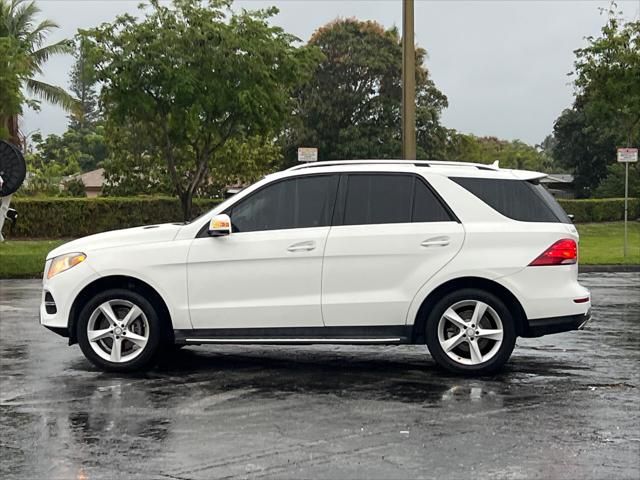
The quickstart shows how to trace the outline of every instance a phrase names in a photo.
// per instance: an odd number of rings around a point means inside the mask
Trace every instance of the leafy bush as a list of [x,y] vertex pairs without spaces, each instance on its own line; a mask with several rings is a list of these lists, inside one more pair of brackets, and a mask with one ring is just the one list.
[[[568,214],[572,214],[576,223],[615,221],[624,220],[624,198],[608,198],[606,199],[591,199],[571,200],[563,199],[558,201]],[[628,219],[633,220],[640,217],[640,199],[633,198],[629,200]]]
[[[143,225],[181,221],[181,206],[177,199],[168,197],[124,198],[110,197],[88,198],[61,198],[15,197],[11,205],[18,210],[19,216],[18,221],[10,237],[15,238],[74,238],[105,231]],[[592,199],[588,200],[559,200],[568,213],[575,215],[575,222],[592,222],[615,221],[623,219],[623,199]],[[194,203],[194,217],[213,208],[220,200],[196,199]],[[629,203],[629,219],[640,218],[640,199],[631,199]]]
[[[17,210],[19,215],[17,223],[10,236],[12,238],[75,238],[110,230],[159,223],[178,222],[182,219],[180,202],[175,198],[166,197],[128,198],[103,197],[95,198],[60,198],[16,197],[10,205]],[[220,200],[195,200],[194,205],[194,217],[214,207]]]

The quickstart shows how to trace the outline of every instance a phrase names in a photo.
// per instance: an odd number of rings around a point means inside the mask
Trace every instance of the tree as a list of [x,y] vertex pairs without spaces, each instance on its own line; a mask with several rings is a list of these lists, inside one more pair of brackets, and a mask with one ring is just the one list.
[[627,146],[637,145],[640,140],[640,21],[626,22],[614,11],[615,3],[611,5],[608,21],[602,29],[600,38],[589,37],[587,47],[575,51],[576,56],[575,67],[577,96],[584,107],[585,114],[592,124],[605,121],[608,127],[620,132],[620,138],[625,141]]
[[[595,191],[595,197],[606,198],[616,197],[620,198],[624,197],[625,191],[625,166],[621,162],[607,166],[607,174],[605,178]],[[629,197],[640,198],[640,167],[637,162],[629,165],[628,191]]]
[[1,62],[10,64],[11,69],[0,75],[3,85],[0,90],[11,91],[12,107],[0,109],[0,130],[6,130],[6,137],[16,145],[21,145],[17,120],[25,103],[34,108],[38,109],[39,101],[27,101],[20,91],[15,89],[17,83],[24,87],[27,92],[66,109],[72,109],[75,105],[75,99],[61,88],[36,79],[42,72],[42,67],[51,56],[70,52],[72,46],[66,39],[49,45],[44,45],[47,35],[59,26],[50,20],[44,20],[38,23],[36,18],[40,12],[34,1],[24,0],[0,0],[0,36],[3,52],[9,55]]
[[[295,162],[295,151],[298,146],[318,147],[320,160],[364,158],[399,158],[401,153],[401,99],[402,51],[400,35],[396,27],[386,30],[377,22],[352,19],[339,19],[318,29],[310,39],[309,45],[319,48],[325,57],[313,72],[311,79],[298,93],[294,119],[286,135],[288,163]],[[432,157],[441,145],[445,136],[439,124],[440,113],[447,104],[446,96],[436,88],[424,64],[426,52],[423,48],[416,48],[416,103],[418,158]]]
[[571,171],[574,176],[574,185],[577,197],[588,197],[592,195],[594,190],[606,175],[607,167],[615,153],[615,141],[609,129],[603,128],[600,124],[592,125],[578,102],[574,108],[565,110],[556,121],[554,125],[554,135],[556,143],[553,149],[553,154],[558,163]]
[[447,160],[458,161],[468,161],[489,164],[498,161],[500,166],[504,168],[524,169],[549,172],[552,162],[542,151],[519,140],[509,141],[499,139],[495,137],[482,137],[450,131],[447,141],[443,158]]
[[592,195],[598,186],[611,171],[607,166],[616,162],[616,147],[625,145],[631,146],[640,144],[640,21],[624,22],[615,10],[613,2],[607,20],[598,38],[588,37],[586,47],[575,51],[575,99],[572,108],[564,111],[554,124],[554,135],[556,143],[553,149],[555,160],[574,173],[577,195],[584,197]]
[[7,37],[0,37],[0,139],[11,139],[15,144],[16,140],[15,132],[16,128],[14,120],[20,112],[25,99],[21,89],[21,83],[20,78],[24,76],[28,71],[28,58],[21,51],[17,43],[14,39]]
[[79,131],[87,130],[95,126],[100,119],[98,107],[98,99],[96,91],[97,78],[94,63],[93,53],[88,42],[81,36],[78,36],[75,43],[75,48],[74,55],[75,61],[70,74],[70,90],[75,96],[78,102],[78,107],[70,112],[69,119],[69,128]]
[[[149,162],[163,161],[162,169],[181,202],[185,220],[190,217],[193,196],[210,175],[217,162],[225,162],[217,154],[229,141],[256,136],[275,137],[291,109],[291,92],[306,76],[316,62],[317,56],[311,48],[296,48],[297,39],[267,22],[278,10],[232,12],[229,0],[174,0],[171,6],[162,5],[159,0],[151,0],[149,9],[140,21],[129,15],[120,16],[115,22],[83,33],[96,55],[97,78],[102,84],[101,99],[109,128],[133,128],[139,133],[137,150],[130,153]],[[118,150],[117,155],[128,154]]]
[[50,135],[45,139],[37,132],[31,138],[34,145],[33,151],[27,153],[25,157],[30,175],[28,183],[21,189],[21,193],[27,195],[58,195],[65,178],[80,172],[80,168],[77,157],[66,154],[62,136]]

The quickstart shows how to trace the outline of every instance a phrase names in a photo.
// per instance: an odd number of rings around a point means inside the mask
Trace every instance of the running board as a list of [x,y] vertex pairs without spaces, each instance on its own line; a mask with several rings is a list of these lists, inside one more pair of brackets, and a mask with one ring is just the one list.
[[345,327],[295,327],[224,329],[206,329],[174,330],[175,343],[180,344],[291,344],[299,345],[320,344],[403,344],[410,343],[411,335],[411,326],[397,325],[399,326],[367,326]]

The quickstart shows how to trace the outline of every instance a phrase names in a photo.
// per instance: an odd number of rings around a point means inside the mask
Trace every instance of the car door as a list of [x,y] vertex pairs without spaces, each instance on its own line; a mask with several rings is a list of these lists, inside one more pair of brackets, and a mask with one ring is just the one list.
[[323,270],[322,291],[322,306],[323,318],[326,326],[372,326],[405,324],[409,305],[420,287],[457,254],[463,244],[464,230],[453,214],[422,177],[411,174],[373,173],[355,173],[342,176],[334,224],[327,240]]
[[199,329],[226,328],[323,327],[320,301],[322,258],[335,201],[338,177],[334,175],[306,175],[274,181],[232,205],[226,212],[232,219],[232,234],[222,237],[203,236],[194,240],[189,252],[187,272],[190,316],[193,327]]

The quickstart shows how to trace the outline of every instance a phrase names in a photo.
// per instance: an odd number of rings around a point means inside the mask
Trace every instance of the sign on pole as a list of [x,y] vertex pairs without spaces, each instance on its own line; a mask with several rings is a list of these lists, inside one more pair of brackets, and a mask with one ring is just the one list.
[[317,162],[318,158],[318,148],[310,148],[302,147],[298,149],[298,162]]
[[617,161],[625,164],[625,190],[624,213],[624,258],[627,259],[628,243],[628,229],[627,225],[628,219],[628,185],[629,163],[634,163],[638,161],[638,148],[618,148],[617,153]]
[[638,148],[618,148],[617,153],[617,161],[621,163],[633,163],[638,162]]

